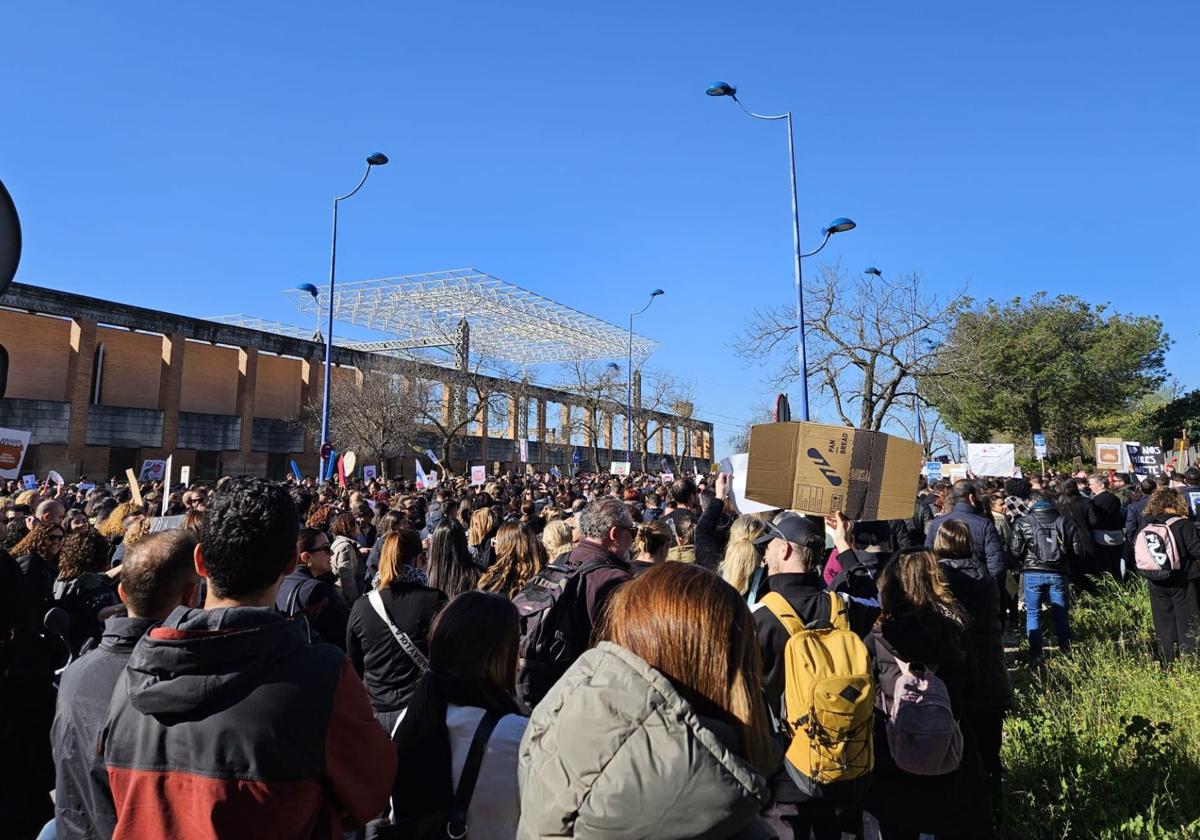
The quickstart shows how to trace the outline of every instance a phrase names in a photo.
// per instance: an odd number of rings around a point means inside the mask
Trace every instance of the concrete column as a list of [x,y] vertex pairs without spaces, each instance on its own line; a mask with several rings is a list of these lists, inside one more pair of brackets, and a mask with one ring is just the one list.
[[570,444],[572,439],[571,430],[571,423],[570,406],[566,404],[560,404],[560,441],[565,444]]
[[449,383],[442,382],[442,423],[448,427],[453,424],[452,417],[453,417],[455,400],[454,390]]
[[544,398],[538,398],[536,405],[537,438],[539,445],[541,463],[549,463],[547,448],[547,431],[546,402]]
[[606,412],[604,416],[605,418],[603,428],[603,446],[611,451],[613,448],[613,430],[614,426],[612,414]]
[[177,448],[179,412],[181,397],[183,369],[186,338],[181,333],[162,336],[162,351],[160,371],[158,407],[163,413],[162,449],[169,455]]
[[597,444],[598,433],[598,414],[594,407],[585,408],[587,412],[587,419],[585,423],[585,445],[590,448]]
[[662,426],[659,426],[656,430],[654,435],[656,452],[660,454],[664,453],[664,430]]
[[87,415],[92,395],[92,367],[96,346],[97,322],[87,319],[76,319],[71,322],[69,342],[69,355],[64,400],[70,402],[70,412],[66,460],[74,466],[84,461],[84,448],[86,444]]
[[238,348],[238,380],[236,396],[236,412],[241,420],[239,452],[243,465],[249,460],[252,449],[252,438],[258,359],[258,351],[256,347]]
[[520,440],[521,435],[520,412],[523,406],[523,402],[518,395],[510,395],[509,402],[508,437],[514,441]]

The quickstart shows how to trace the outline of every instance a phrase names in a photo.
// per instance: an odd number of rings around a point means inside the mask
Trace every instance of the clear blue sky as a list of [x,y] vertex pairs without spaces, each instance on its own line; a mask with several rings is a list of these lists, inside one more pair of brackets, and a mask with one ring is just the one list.
[[700,414],[716,422],[719,452],[738,423],[772,394],[760,368],[746,368],[726,346],[755,304],[785,303],[792,295],[784,127],[746,119],[730,102],[702,94],[714,78],[736,82],[747,105],[762,111],[797,111],[802,239],[815,246],[823,222],[844,214],[860,224],[822,253],[854,270],[874,264],[891,273],[919,271],[940,290],[964,285],[979,297],[1070,291],[1132,312],[1161,314],[1174,340],[1171,369],[1188,387],[1200,386],[1193,245],[1200,222],[1200,60],[1195,45],[1200,6],[1186,1],[1134,3],[1080,3],[462,3],[7,4],[0,29],[4,89],[0,173],[20,207],[26,238],[20,281],[194,315],[240,312],[307,325],[279,290],[326,276],[330,196],[353,187],[367,153],[384,150],[392,160],[343,211],[338,274],[344,280],[473,266],[621,325],[654,286],[668,290],[637,326],[664,345],[651,363],[696,381]]

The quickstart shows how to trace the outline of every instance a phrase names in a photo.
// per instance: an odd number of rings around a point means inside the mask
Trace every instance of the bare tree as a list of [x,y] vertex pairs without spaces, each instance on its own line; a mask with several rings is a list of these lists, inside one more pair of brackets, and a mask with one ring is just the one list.
[[665,371],[648,371],[641,378],[641,400],[633,406],[632,423],[635,444],[640,456],[643,469],[648,462],[650,438],[661,430],[676,427],[680,420],[688,420],[694,412],[694,384]]
[[[935,366],[936,353],[967,301],[961,291],[943,299],[922,289],[922,277],[915,273],[901,276],[849,275],[838,265],[821,267],[817,278],[805,287],[808,374],[818,393],[827,397],[841,422],[860,428],[878,430],[902,407],[910,411],[913,404],[922,400],[915,387],[916,377],[928,376]],[[796,345],[795,305],[757,309],[733,347],[748,363],[778,356],[782,365],[772,381],[781,387],[799,379]]]
[[[409,451],[415,446],[420,429],[416,406],[404,377],[394,374],[370,371],[352,376],[334,377],[330,384],[331,398],[330,435],[340,451],[356,451],[364,464],[376,463],[383,467],[387,458],[398,456]],[[304,406],[303,420],[316,436],[320,433],[322,411],[320,402]]]
[[[569,428],[564,429],[564,440],[569,442],[574,431],[582,431],[595,469],[600,470],[599,444],[602,428],[607,431],[612,417],[618,412],[625,413],[621,400],[623,386],[620,366],[615,363],[604,363],[592,360],[576,359],[561,365],[564,388],[578,396],[577,403],[583,414],[577,422],[572,411]],[[611,437],[607,443],[611,450],[612,444]],[[610,418],[607,422],[603,419],[606,414]]]

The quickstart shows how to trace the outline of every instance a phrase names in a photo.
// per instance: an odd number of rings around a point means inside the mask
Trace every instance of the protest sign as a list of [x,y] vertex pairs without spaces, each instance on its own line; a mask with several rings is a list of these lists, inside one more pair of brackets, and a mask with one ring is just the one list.
[[190,466],[185,465],[180,468],[180,485],[186,490],[190,484]]
[[5,428],[0,428],[0,478],[11,479],[17,479],[27,449],[31,432]]
[[928,482],[932,483],[942,479],[942,466],[941,462],[935,461],[928,461],[925,466],[925,472]]
[[143,505],[143,501],[137,476],[131,467],[126,470],[126,475],[134,503],[140,507]]
[[1047,452],[1046,439],[1044,434],[1040,433],[1034,433],[1033,438],[1034,456],[1039,459],[1045,459]]
[[523,439],[519,441],[519,459],[521,463],[525,463],[529,461],[528,448],[528,439]]
[[482,486],[486,480],[486,465],[479,465],[470,467],[471,483],[472,486]]
[[345,461],[345,456],[341,456],[337,458],[336,462],[339,484],[342,488],[346,488],[346,479],[347,467]]
[[427,475],[426,484],[427,482],[427,489],[437,489],[439,482],[439,475],[437,470],[433,470],[431,469]]
[[1010,443],[967,443],[967,462],[975,476],[1010,477],[1015,469],[1015,446]]
[[629,476],[630,471],[630,462],[626,461],[613,461],[610,465],[610,474],[621,477]]
[[1129,464],[1125,446],[1131,442],[1126,442],[1119,438],[1095,438],[1095,457],[1098,470],[1110,470],[1129,471]]
[[166,460],[144,460],[137,478],[140,481],[157,482],[162,481],[165,473],[166,465]]
[[377,475],[377,465],[364,465],[363,470],[363,480],[368,483],[375,480]]
[[61,474],[54,470],[49,470],[47,475],[49,480],[59,485],[64,485],[65,482]]
[[162,502],[160,516],[166,516],[169,501],[171,486],[171,480],[173,461],[173,454],[166,459],[163,482]]
[[343,463],[345,475],[349,476],[353,476],[357,462],[357,455],[352,451],[347,451],[343,457]]
[[670,483],[674,481],[675,477],[673,473],[669,472],[661,472],[660,475],[660,481],[666,483]]
[[296,461],[293,458],[290,462],[290,467],[293,475],[297,481],[302,481],[303,477],[299,467]]
[[948,479],[952,482],[967,478],[967,471],[968,465],[964,463],[948,463],[942,465],[942,477]]
[[1161,447],[1153,446],[1128,444],[1126,448],[1132,471],[1141,479],[1163,475],[1165,470],[1165,456]]
[[77,489],[81,492],[87,493],[95,489],[96,485],[90,482],[81,482],[77,485]]
[[748,453],[741,453],[723,459],[719,466],[719,471],[731,475],[729,492],[735,508],[739,513],[746,514],[775,510],[772,506],[748,500],[745,495],[746,481],[748,470]]
[[36,491],[38,488],[38,482],[35,474],[27,474],[22,476],[22,484],[25,490],[32,490]]

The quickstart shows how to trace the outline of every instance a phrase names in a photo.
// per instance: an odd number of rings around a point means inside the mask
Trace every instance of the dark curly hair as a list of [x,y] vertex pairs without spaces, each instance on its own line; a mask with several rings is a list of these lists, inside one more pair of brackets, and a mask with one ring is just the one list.
[[212,590],[220,597],[239,598],[261,592],[276,582],[296,556],[296,541],[300,528],[300,519],[294,502],[285,488],[264,479],[232,479],[210,496],[205,512],[201,533],[201,550]]
[[108,559],[109,542],[102,536],[93,530],[89,530],[70,533],[65,538],[58,558],[59,570],[58,580],[69,581],[89,572],[105,572],[109,566]]

